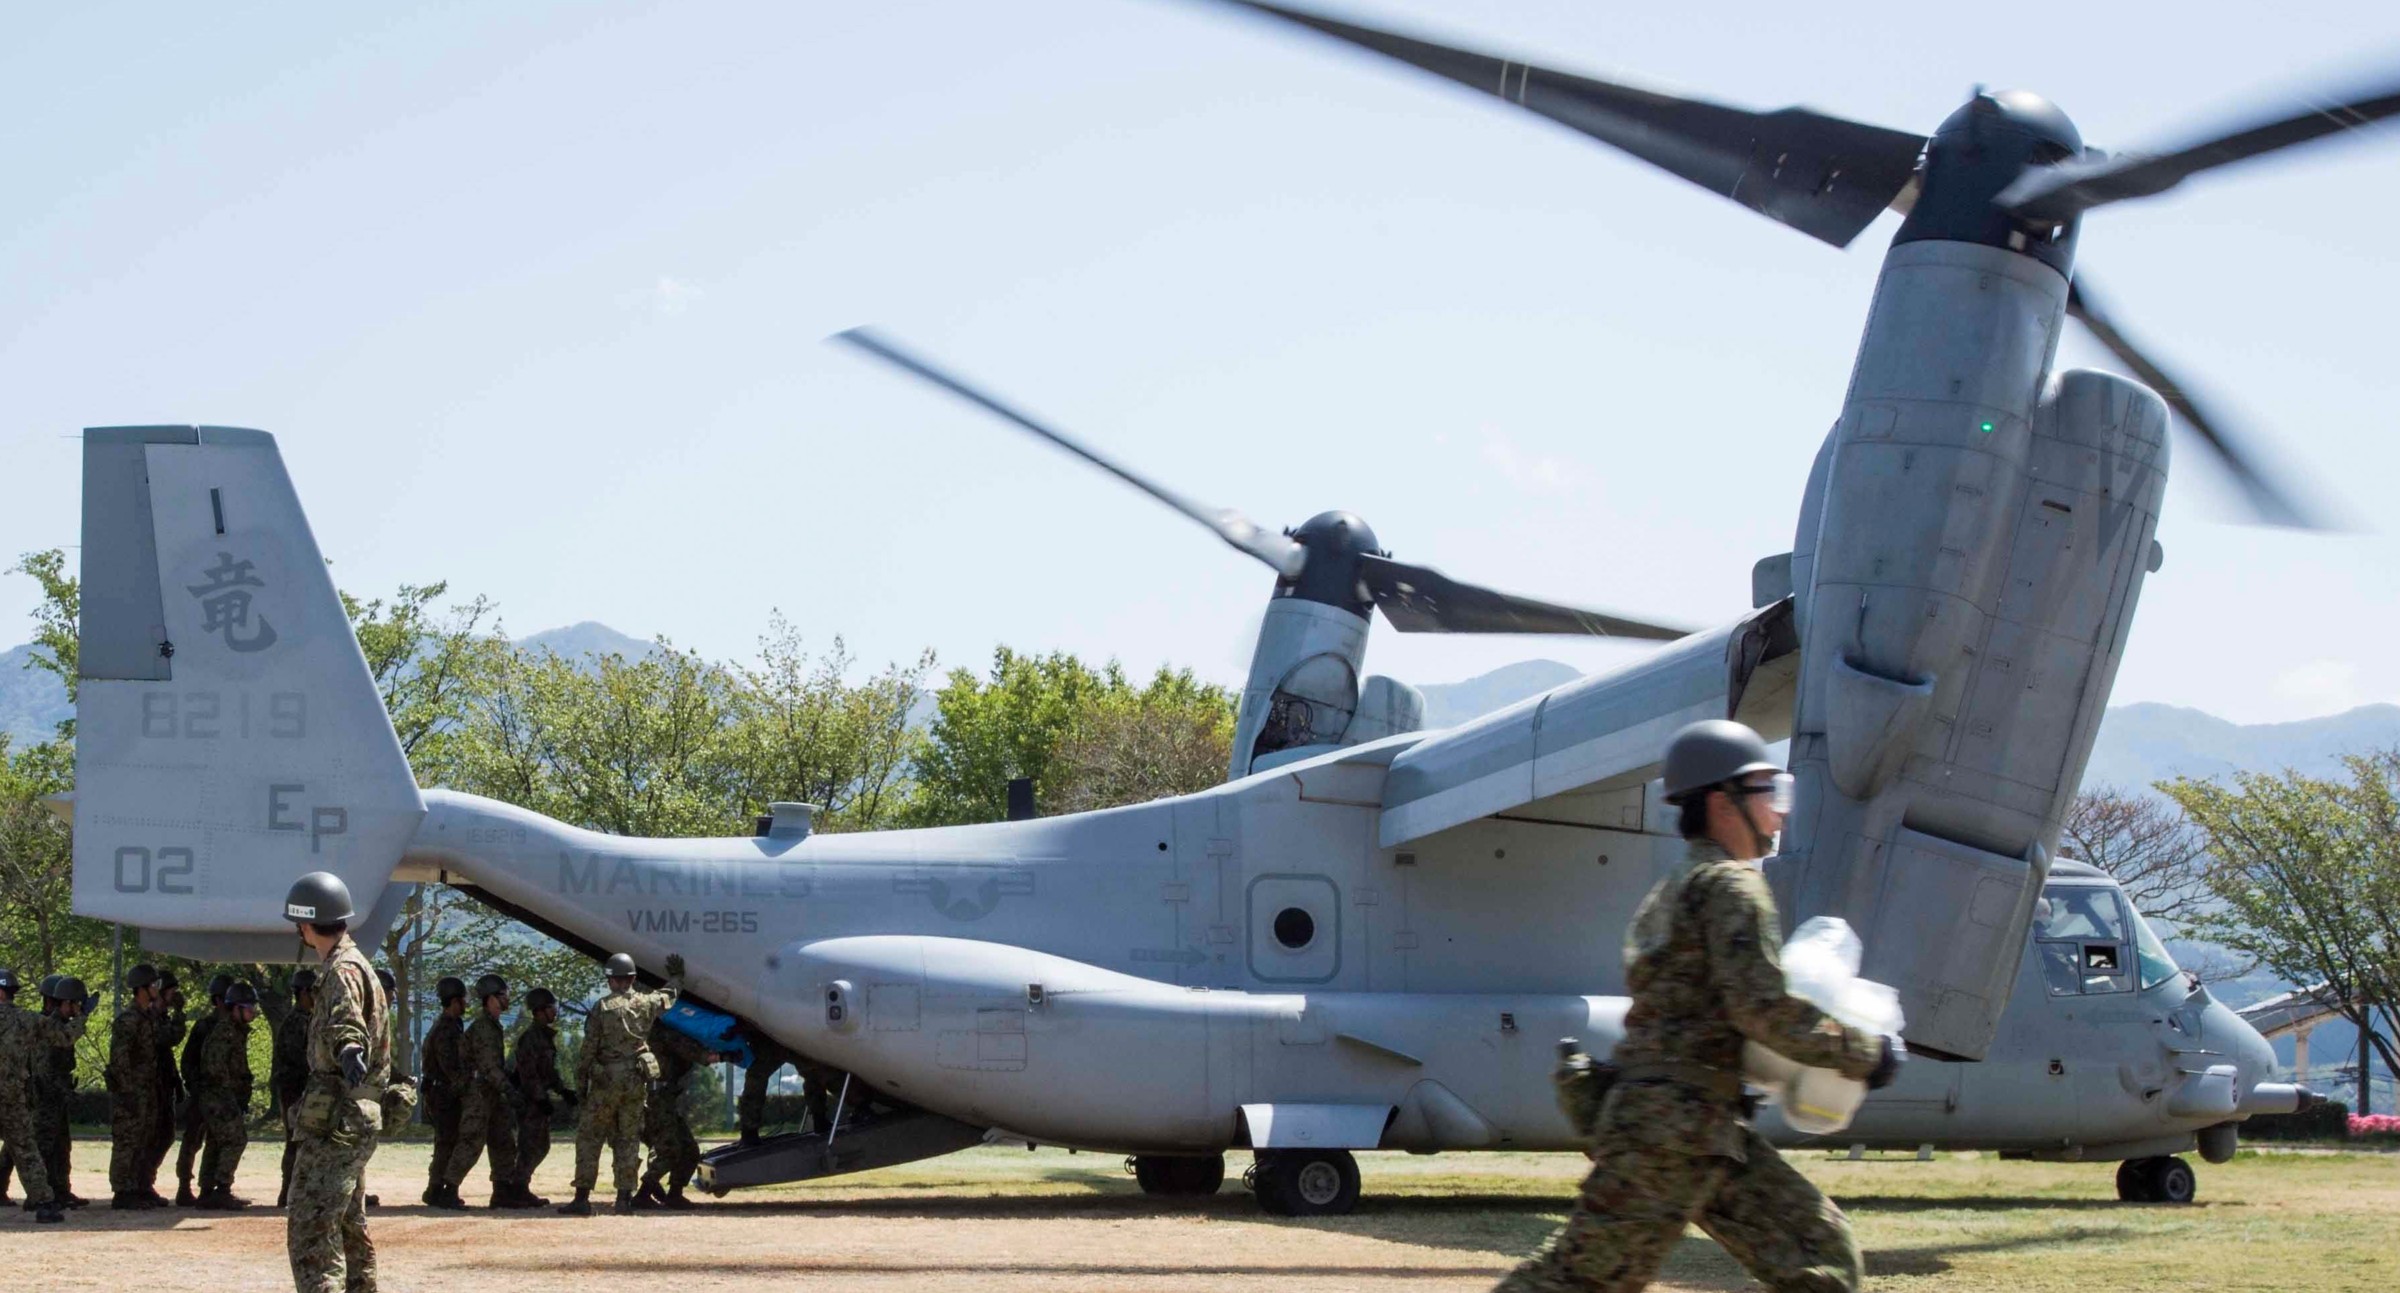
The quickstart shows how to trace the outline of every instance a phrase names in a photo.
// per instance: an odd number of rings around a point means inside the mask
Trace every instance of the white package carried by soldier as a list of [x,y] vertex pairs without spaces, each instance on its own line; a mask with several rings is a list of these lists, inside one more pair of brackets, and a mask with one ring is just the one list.
[[[1815,917],[1801,924],[1783,946],[1781,958],[1787,989],[1847,1025],[1897,1040],[1905,1022],[1896,989],[1858,977],[1864,949],[1848,923],[1837,917]],[[1785,1122],[1795,1131],[1814,1136],[1847,1129],[1868,1090],[1863,1080],[1848,1078],[1835,1070],[1801,1065],[1754,1042],[1744,1043],[1744,1080],[1764,1091],[1767,1102],[1779,1105]]]

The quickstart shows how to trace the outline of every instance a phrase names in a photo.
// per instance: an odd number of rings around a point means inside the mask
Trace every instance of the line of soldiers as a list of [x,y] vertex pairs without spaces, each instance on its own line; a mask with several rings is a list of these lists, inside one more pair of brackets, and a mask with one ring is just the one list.
[[25,1207],[43,1224],[63,1222],[65,1209],[85,1204],[67,1188],[69,1155],[68,1102],[73,1092],[74,1046],[85,1027],[83,1016],[93,1002],[80,979],[54,974],[41,981],[42,1004],[37,1013],[15,1005],[22,985],[14,971],[0,969],[0,1204],[8,1203],[7,1182],[12,1173],[24,1181]]

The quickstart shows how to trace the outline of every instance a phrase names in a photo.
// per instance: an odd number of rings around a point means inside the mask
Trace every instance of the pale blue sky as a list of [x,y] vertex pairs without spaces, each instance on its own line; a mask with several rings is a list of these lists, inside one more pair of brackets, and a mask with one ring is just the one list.
[[[1070,462],[819,340],[842,326],[874,322],[1201,498],[1283,525],[1336,505],[1361,511],[1397,555],[1523,592],[1705,623],[1742,609],[1752,560],[1788,548],[1804,469],[1835,412],[1891,218],[1839,253],[1538,121],[1322,42],[1183,0],[880,3],[14,6],[0,13],[0,555],[75,541],[80,426],[202,420],[275,432],[341,584],[368,594],[430,577],[496,598],[516,632],[592,617],[729,656],[747,653],[773,606],[875,662],[934,646],[946,663],[980,664],[995,641],[1237,676],[1270,577],[1188,525]],[[2400,637],[2400,532],[2383,505],[2400,468],[2393,325],[2400,144],[2387,129],[2093,216],[2082,259],[2131,327],[2375,533],[2325,538],[2237,526],[2207,461],[2179,443],[2164,541],[2115,698],[2196,705],[2241,720],[2294,718],[2400,695],[2384,646]],[[2048,93],[2103,147],[2137,147],[2400,60],[2400,10],[2387,3],[2034,6],[1675,6],[1558,0],[1456,5],[1379,0],[1342,11],[1461,42],[1762,108],[1797,102],[1896,127],[1928,131],[1978,82]],[[1632,649],[1565,640],[1405,638],[1379,625],[1369,664],[1417,682],[1446,681],[1535,654],[1601,669]],[[31,584],[0,578],[0,626],[24,625]]]

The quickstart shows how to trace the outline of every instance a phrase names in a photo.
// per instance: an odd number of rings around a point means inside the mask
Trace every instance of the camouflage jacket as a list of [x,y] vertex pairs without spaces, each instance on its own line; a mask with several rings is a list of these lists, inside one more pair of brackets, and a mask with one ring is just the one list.
[[425,1035],[422,1050],[424,1085],[429,1093],[454,1096],[462,1091],[469,1078],[463,1057],[464,1024],[460,1018],[444,1013],[437,1017]]
[[318,1007],[310,1019],[307,1037],[307,1066],[311,1078],[342,1086],[340,1056],[348,1047],[363,1047],[368,1071],[367,1085],[379,1089],[390,1082],[390,1031],[386,1023],[389,1008],[370,963],[346,934],[324,957],[319,984]]
[[159,1025],[154,1052],[154,1082],[162,1098],[179,1101],[186,1093],[178,1069],[176,1045],[187,1036],[184,1008],[179,1004],[172,1007],[161,1007],[158,1013]]
[[551,1094],[570,1095],[557,1066],[556,1029],[537,1020],[530,1022],[518,1038],[512,1060],[514,1078],[519,1090],[529,1104],[546,1108]]
[[1661,880],[1644,899],[1625,936],[1626,978],[1631,999],[1622,1039],[1610,1058],[1624,1071],[1603,1120],[1603,1133],[1688,1153],[1742,1157],[1742,1112],[1737,1101],[1707,1094],[1697,1083],[1658,1074],[1659,1069],[1739,1075],[1743,1043],[1750,1040],[1805,1065],[1831,1068],[1863,1078],[1880,1059],[1881,1038],[1844,1025],[1787,990],[1781,966],[1779,922],[1766,880],[1754,864],[1736,861],[1711,841],[1693,841],[1684,867]]
[[0,1106],[29,1107],[37,1086],[51,1069],[53,1048],[66,1048],[71,1057],[73,1044],[82,1031],[81,1017],[71,1020],[10,1006],[0,1006]]
[[660,1068],[659,1079],[662,1085],[679,1090],[693,1069],[705,1060],[708,1051],[701,1043],[667,1024],[662,1019],[653,1023],[647,1038],[649,1046],[658,1059]]
[[192,1088],[206,1099],[246,1107],[251,1097],[254,1078],[249,1056],[250,1024],[232,1016],[221,1017],[206,1036],[203,1048],[197,1057],[197,1080]]
[[279,1107],[290,1107],[299,1097],[307,1079],[307,1039],[311,1013],[295,1006],[276,1027],[271,1050],[269,1086]]
[[588,1011],[579,1063],[579,1076],[598,1069],[621,1068],[650,1053],[647,1037],[658,1016],[671,1007],[681,988],[680,980],[671,980],[665,991],[645,992],[630,990],[606,994]]
[[209,1040],[225,1016],[222,1007],[213,1006],[192,1024],[181,1050],[180,1073],[184,1089],[188,1094],[196,1095],[203,1091],[207,1080],[202,1059]]
[[37,1061],[33,1082],[37,1097],[44,1102],[63,1101],[72,1095],[75,1085],[75,1074],[78,1058],[74,1042],[85,1030],[88,1021],[80,1014],[70,1021],[45,1013],[55,1026],[66,1029],[67,1044],[51,1048],[49,1063],[44,1065]]
[[105,1075],[106,1086],[111,1094],[120,1098],[149,1098],[159,1094],[158,1056],[168,1019],[162,1013],[129,1005],[119,1012],[112,1024],[110,1049]]
[[497,1018],[486,1011],[478,1010],[463,1034],[462,1054],[469,1084],[497,1093],[505,1093],[511,1086],[507,1064],[505,1031]]

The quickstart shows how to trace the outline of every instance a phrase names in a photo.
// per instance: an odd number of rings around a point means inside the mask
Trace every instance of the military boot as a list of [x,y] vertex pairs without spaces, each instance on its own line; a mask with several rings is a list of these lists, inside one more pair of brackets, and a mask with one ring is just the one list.
[[760,1143],[760,1137],[757,1129],[742,1129],[739,1134],[739,1145],[743,1147],[754,1147]]
[[590,1190],[586,1188],[577,1188],[571,1201],[558,1207],[557,1211],[562,1215],[587,1216],[593,1215],[593,1208],[590,1199]]
[[118,1191],[113,1194],[110,1206],[115,1210],[137,1210],[145,1208],[147,1205],[136,1192]]
[[653,1179],[644,1179],[638,1190],[631,1195],[631,1208],[638,1211],[657,1210],[663,1206],[658,1180]]
[[63,1222],[65,1215],[55,1201],[45,1201],[35,1209],[35,1220],[37,1224],[54,1224]]
[[179,1178],[178,1189],[174,1198],[174,1206],[188,1208],[197,1207],[197,1199],[193,1191],[190,1177]]
[[618,1192],[613,1209],[618,1215],[629,1214],[637,1210],[641,1205],[636,1202],[638,1196],[634,1193]]
[[550,1198],[536,1194],[531,1190],[529,1181],[521,1181],[512,1187],[522,1207],[531,1208],[547,1207],[550,1203]]
[[204,1189],[199,1193],[191,1206],[199,1210],[220,1211],[230,1211],[234,1209],[229,1196],[223,1191],[213,1186]]
[[669,1210],[692,1210],[697,1208],[697,1204],[689,1198],[682,1185],[677,1185],[659,1199],[660,1206]]

